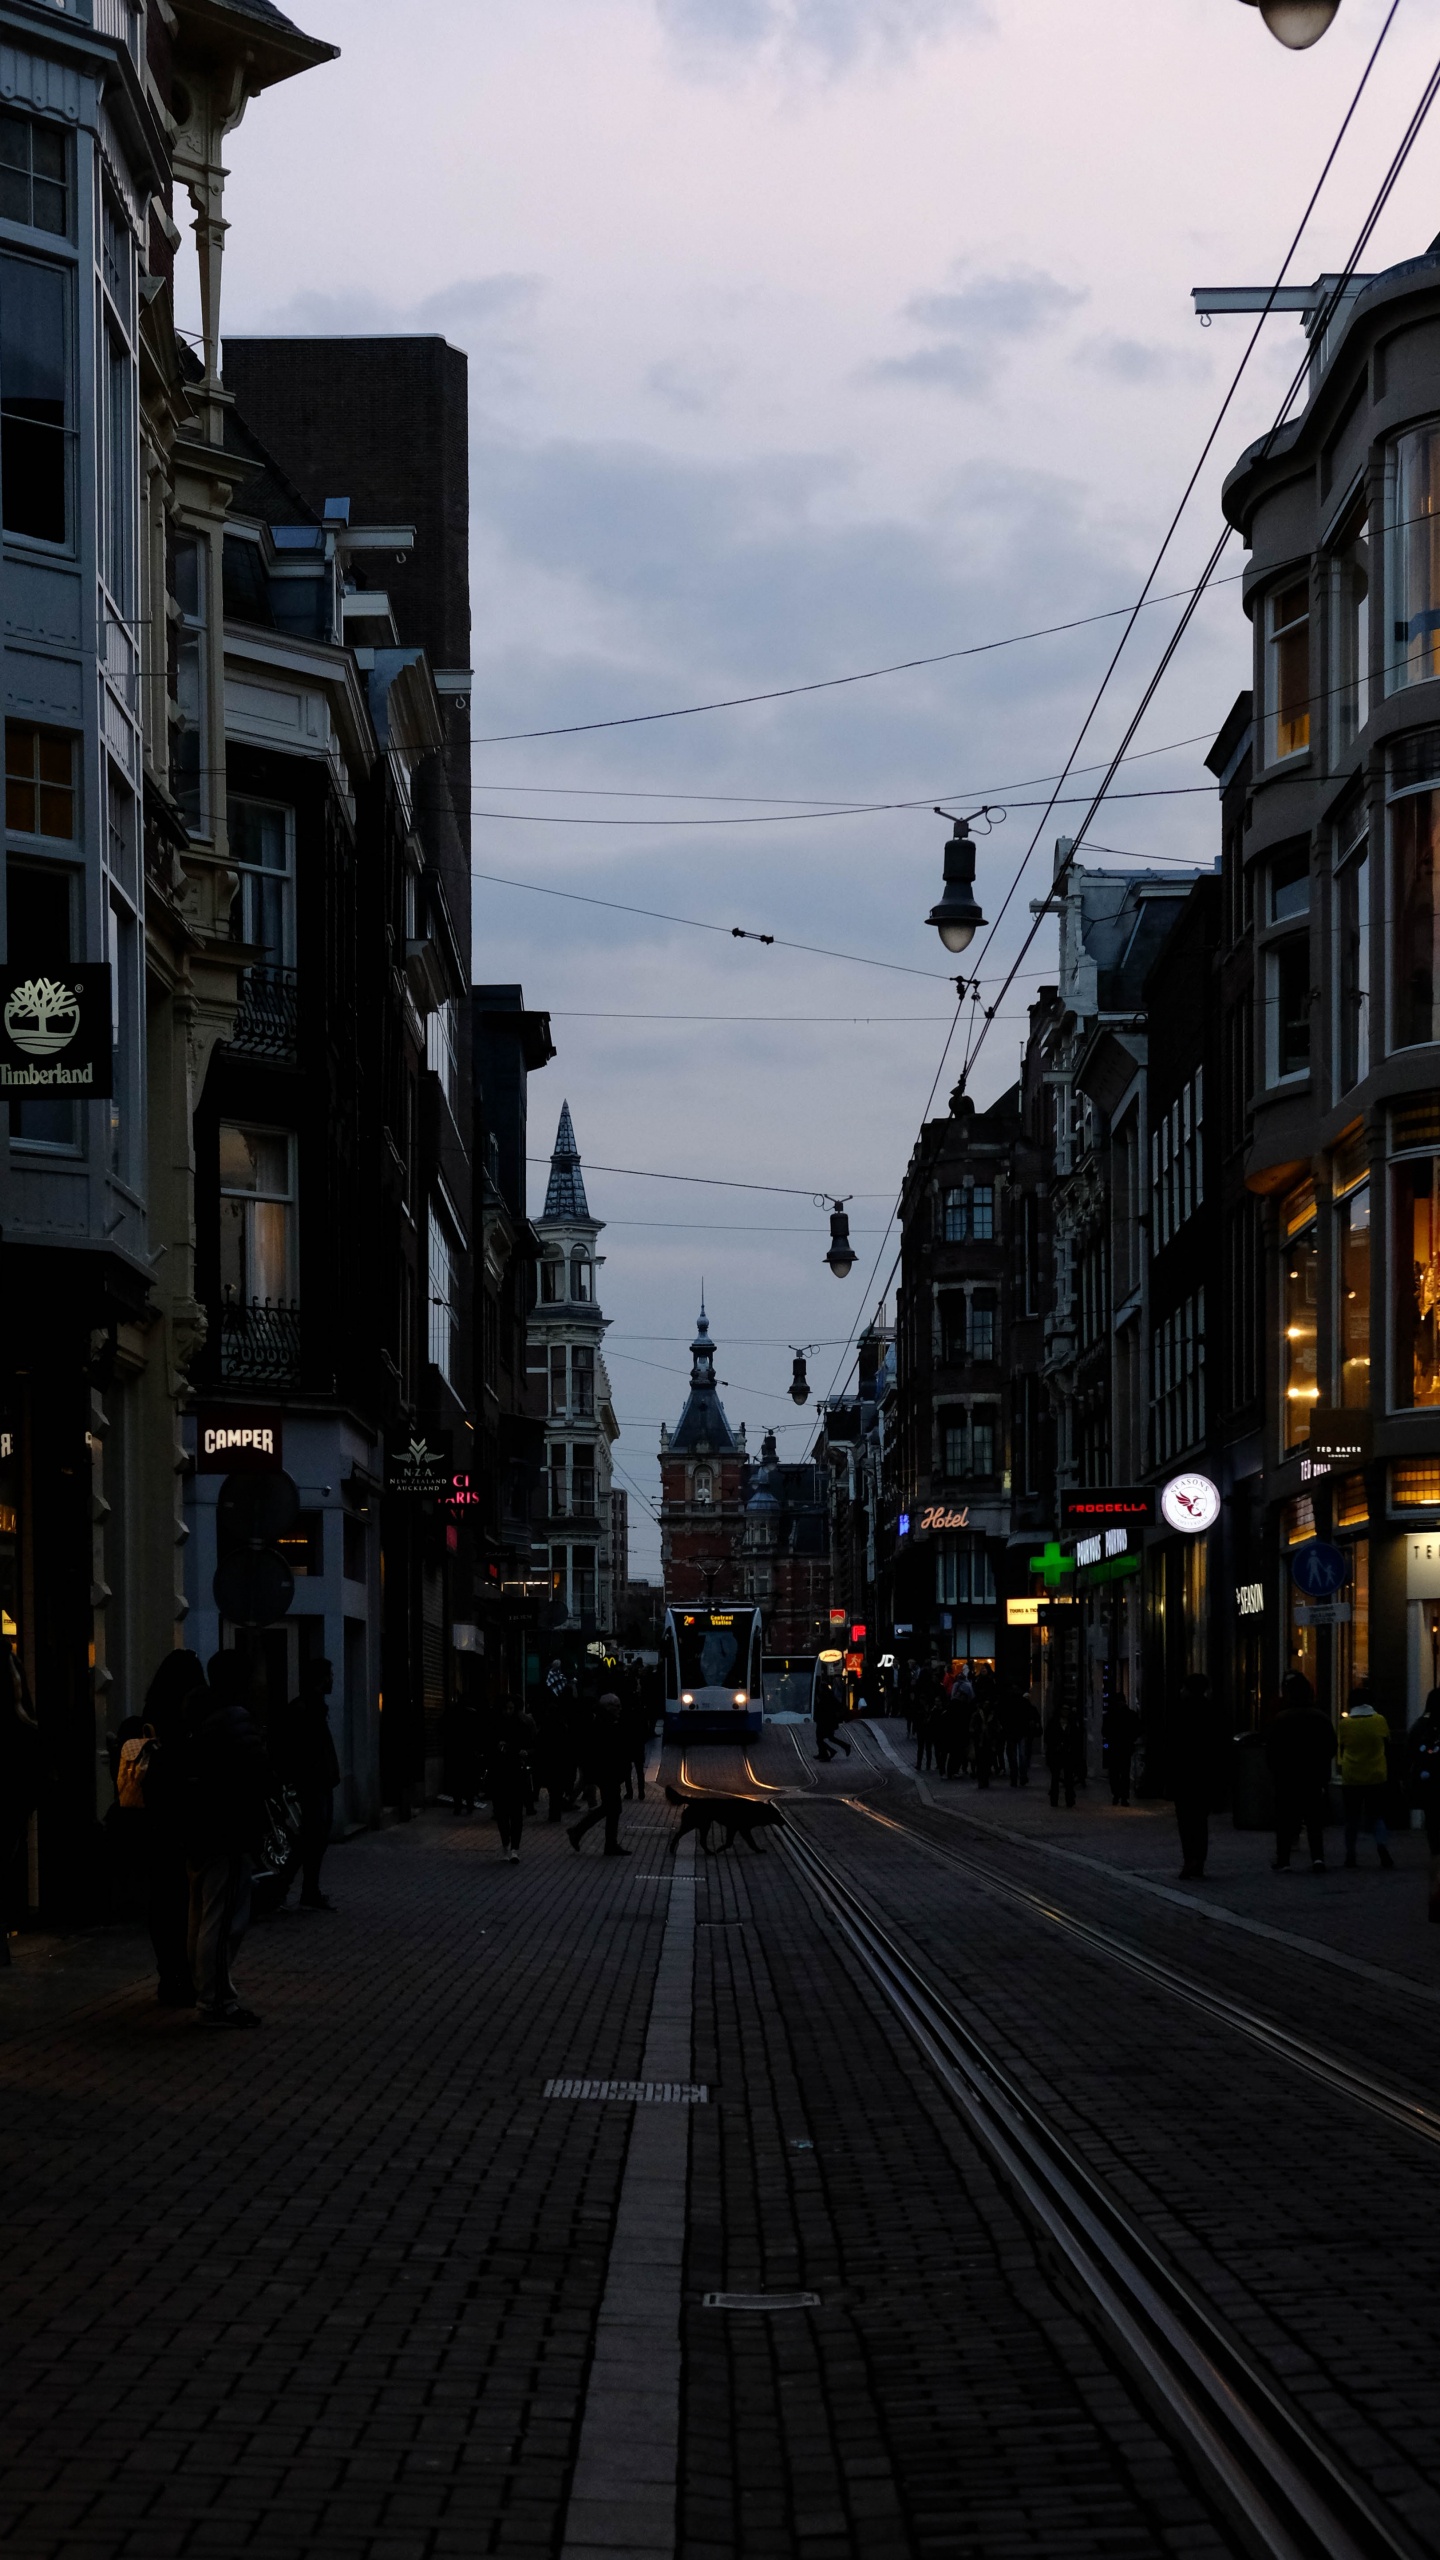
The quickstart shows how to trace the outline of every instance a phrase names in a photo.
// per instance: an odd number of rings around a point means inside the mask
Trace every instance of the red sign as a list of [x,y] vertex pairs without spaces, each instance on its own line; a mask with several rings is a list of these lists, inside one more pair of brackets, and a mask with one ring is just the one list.
[[829,1613],[829,1623],[833,1626],[843,1626],[846,1622],[846,1613],[841,1609],[831,1609]]
[[859,1624],[852,1623],[850,1631],[852,1644],[862,1644],[866,1641],[867,1629],[863,1623]]

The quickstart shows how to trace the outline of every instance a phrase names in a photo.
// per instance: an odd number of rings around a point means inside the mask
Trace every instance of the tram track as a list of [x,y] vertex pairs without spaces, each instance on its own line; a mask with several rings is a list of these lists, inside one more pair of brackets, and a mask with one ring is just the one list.
[[[781,1842],[799,1877],[838,1928],[882,1997],[924,2057],[1060,2272],[1063,2288],[1104,2338],[1170,2441],[1189,2460],[1244,2551],[1264,2560],[1420,2560],[1422,2547],[1348,2470],[1052,2125],[865,1901],[793,1820],[784,1818]],[[888,1826],[919,1843],[905,1825]]]

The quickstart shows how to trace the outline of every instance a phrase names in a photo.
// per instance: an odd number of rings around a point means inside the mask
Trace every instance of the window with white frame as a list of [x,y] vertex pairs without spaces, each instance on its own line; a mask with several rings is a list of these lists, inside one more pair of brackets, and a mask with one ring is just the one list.
[[444,1214],[432,1201],[428,1218],[428,1284],[429,1310],[428,1343],[430,1363],[453,1385],[460,1290],[458,1251]]
[[1402,435],[1391,448],[1387,469],[1387,558],[1388,680],[1391,690],[1440,676],[1440,422],[1433,422]]
[[171,628],[174,672],[172,785],[174,794],[191,835],[204,833],[208,806],[206,782],[208,715],[206,660],[206,600],[208,556],[199,535],[181,530],[172,539],[172,592],[178,615]]
[[1336,760],[1351,749],[1369,714],[1370,605],[1368,521],[1363,508],[1347,527],[1330,561],[1330,681],[1332,749]]
[[298,1296],[295,1155],[294,1134],[240,1123],[222,1123],[219,1130],[220,1270],[222,1293],[229,1302],[246,1308],[293,1304]]
[[1267,639],[1267,686],[1269,761],[1277,762],[1308,749],[1311,737],[1310,614],[1308,577],[1300,577],[1270,595],[1265,607]]
[[982,1541],[949,1538],[938,1541],[936,1549],[936,1603],[941,1606],[965,1606],[992,1607],[995,1601],[995,1586],[992,1560]]
[[1204,1202],[1202,1123],[1204,1103],[1203,1068],[1198,1068],[1151,1130],[1152,1233],[1156,1249],[1167,1243]]
[[233,937],[257,948],[270,968],[293,967],[295,960],[294,811],[285,806],[236,797],[228,803],[228,833],[231,858],[239,878],[230,916]]
[[448,999],[428,1015],[426,1025],[427,1065],[438,1077],[453,1113],[457,1107],[459,1084],[459,1055],[457,1009],[453,1001]]
[[1205,1370],[1205,1292],[1203,1286],[1158,1322],[1153,1333],[1152,1424],[1153,1457],[1156,1464],[1165,1464],[1203,1439],[1207,1428]]

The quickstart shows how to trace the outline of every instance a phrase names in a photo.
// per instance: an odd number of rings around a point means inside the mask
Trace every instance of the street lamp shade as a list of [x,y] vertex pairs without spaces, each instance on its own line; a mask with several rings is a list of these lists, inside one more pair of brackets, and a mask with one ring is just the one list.
[[963,822],[956,822],[955,831],[945,845],[942,895],[925,920],[937,929],[945,949],[954,954],[966,949],[985,919],[974,894],[976,848]]
[[[856,1260],[849,1234],[848,1217],[842,1203],[836,1201],[830,1219],[831,1242],[825,1259],[835,1277],[842,1279],[848,1276]],[[794,1383],[790,1392],[794,1395]]]
[[1288,49],[1301,50],[1309,48],[1326,33],[1338,10],[1339,0],[1247,0],[1247,5],[1258,5],[1263,19],[1271,34]]
[[804,1353],[796,1353],[793,1359],[792,1382],[788,1392],[792,1401],[801,1407],[808,1402],[809,1396],[806,1357]]

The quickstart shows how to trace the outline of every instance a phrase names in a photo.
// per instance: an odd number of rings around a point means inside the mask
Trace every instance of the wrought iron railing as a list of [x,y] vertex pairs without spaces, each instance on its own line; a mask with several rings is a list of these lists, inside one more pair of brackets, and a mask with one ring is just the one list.
[[293,1382],[299,1378],[301,1347],[299,1302],[278,1300],[243,1301],[227,1290],[219,1311],[220,1374],[222,1378],[275,1383]]
[[228,1045],[236,1053],[277,1060],[294,1059],[298,1037],[298,1006],[297,973],[293,967],[257,963],[246,970],[242,979],[239,1007]]

